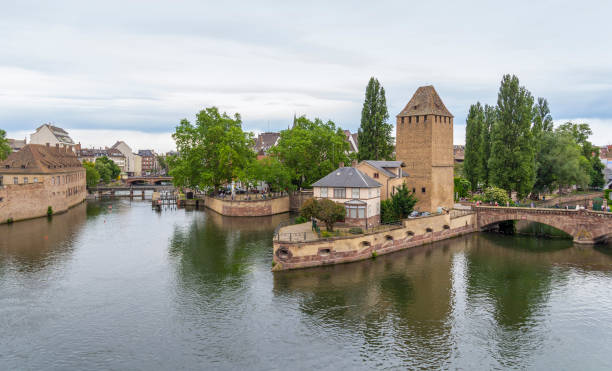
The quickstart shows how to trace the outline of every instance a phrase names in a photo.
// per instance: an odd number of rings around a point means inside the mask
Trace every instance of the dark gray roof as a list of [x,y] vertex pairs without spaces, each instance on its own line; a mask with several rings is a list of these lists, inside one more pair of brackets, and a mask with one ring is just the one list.
[[363,188],[373,188],[380,187],[381,184],[355,168],[351,167],[343,167],[335,170],[326,176],[314,183],[313,186],[320,187],[340,187]]
[[[389,177],[397,177],[395,174],[385,169],[392,168],[400,168],[404,165],[402,161],[381,161],[369,160],[365,160],[366,163],[377,169],[382,173]],[[408,174],[402,171],[402,176],[408,176]]]

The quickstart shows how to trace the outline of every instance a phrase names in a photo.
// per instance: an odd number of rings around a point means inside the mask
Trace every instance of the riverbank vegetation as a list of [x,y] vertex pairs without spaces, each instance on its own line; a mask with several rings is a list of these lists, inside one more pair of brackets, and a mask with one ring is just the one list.
[[587,140],[592,133],[588,124],[568,122],[555,129],[548,103],[544,98],[534,99],[530,92],[519,83],[519,79],[513,75],[504,75],[498,93],[497,105],[493,106],[477,103],[471,106],[466,121],[466,137],[465,158],[463,172],[473,191],[493,186],[506,190],[510,196],[514,191],[519,199],[532,195],[551,192],[557,189],[566,189],[574,186],[583,187],[602,187],[604,181],[598,148]]
[[4,130],[0,129],[0,161],[1,161],[7,158],[11,151],[11,149],[5,136],[6,136],[6,132]]

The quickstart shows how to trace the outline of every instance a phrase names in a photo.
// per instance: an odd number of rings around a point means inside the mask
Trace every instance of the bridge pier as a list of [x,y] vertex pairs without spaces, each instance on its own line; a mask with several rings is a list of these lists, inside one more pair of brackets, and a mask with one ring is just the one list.
[[134,193],[133,189],[130,189],[130,200],[133,200],[134,194]]
[[142,190],[141,197],[142,200],[145,200],[145,190]]

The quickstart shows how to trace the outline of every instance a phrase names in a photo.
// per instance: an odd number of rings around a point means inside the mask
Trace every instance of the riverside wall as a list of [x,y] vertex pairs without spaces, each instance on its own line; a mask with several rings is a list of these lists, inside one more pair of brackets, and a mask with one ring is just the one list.
[[280,197],[271,199],[259,200],[238,200],[222,199],[205,196],[205,206],[222,215],[229,216],[267,216],[290,212],[290,201],[289,196]]
[[46,185],[42,182],[36,183],[13,185],[6,185],[0,188],[0,223],[5,223],[12,219],[13,222],[45,216],[50,205],[54,214],[64,212],[70,208],[84,201],[86,194],[84,190],[67,195],[67,192],[52,192],[53,188]]
[[293,242],[273,241],[273,247],[274,251],[273,256],[274,265],[273,270],[277,271],[352,262],[371,258],[375,255],[380,255],[455,237],[477,231],[476,213],[465,213],[464,215],[453,217],[447,214],[404,220],[401,226],[386,231],[356,236],[331,238],[305,242]]

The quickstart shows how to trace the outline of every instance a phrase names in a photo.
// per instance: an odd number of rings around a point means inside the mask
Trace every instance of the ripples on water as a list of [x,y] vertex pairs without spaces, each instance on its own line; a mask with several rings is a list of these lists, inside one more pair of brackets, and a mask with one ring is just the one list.
[[612,369],[608,350],[612,337],[612,255],[610,247],[578,247],[567,241],[475,234],[357,263],[271,274],[271,236],[275,226],[289,215],[266,218],[228,218],[209,212],[170,209],[154,212],[147,203],[122,200],[85,204],[51,220],[43,219],[0,226],[0,369],[308,369],[433,369]]

